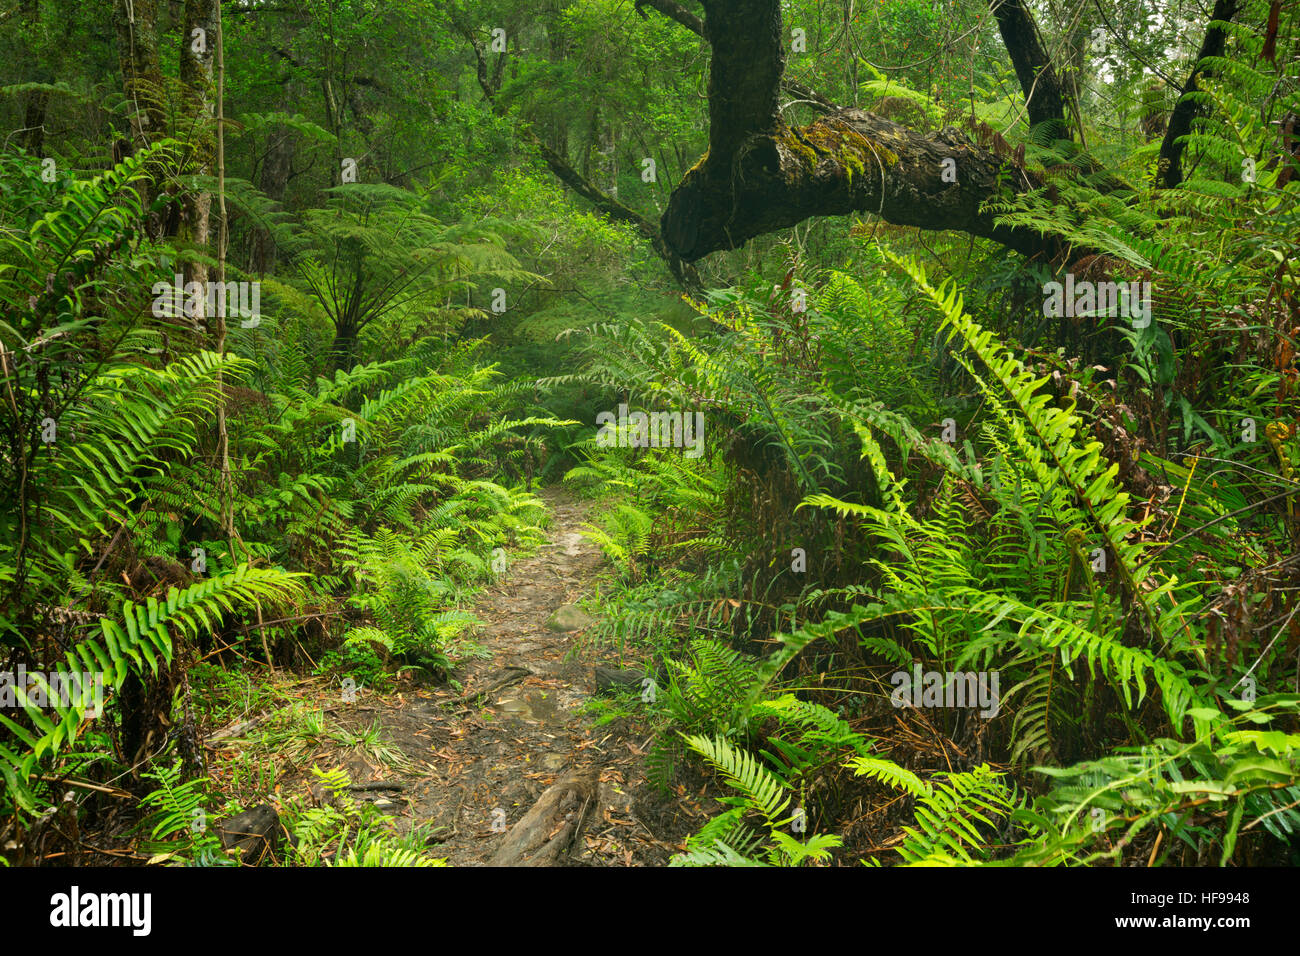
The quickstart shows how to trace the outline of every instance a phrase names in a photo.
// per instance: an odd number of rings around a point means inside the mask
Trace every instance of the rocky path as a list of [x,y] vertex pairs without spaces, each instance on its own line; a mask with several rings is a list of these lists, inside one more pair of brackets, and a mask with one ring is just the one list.
[[604,556],[579,533],[590,505],[551,488],[541,491],[552,513],[548,544],[510,566],[494,588],[480,595],[472,611],[484,623],[477,640],[491,657],[467,662],[456,675],[463,687],[373,697],[359,720],[377,719],[388,741],[411,759],[415,772],[377,774],[358,766],[354,779],[382,778],[402,788],[391,792],[374,791],[366,796],[397,815],[403,825],[431,824],[435,829],[431,850],[453,865],[662,865],[681,845],[665,833],[682,828],[663,800],[644,782],[644,740],[623,723],[598,728],[581,706],[594,693],[593,666],[603,662],[592,648],[583,654],[582,634],[594,621],[576,605],[589,593]]

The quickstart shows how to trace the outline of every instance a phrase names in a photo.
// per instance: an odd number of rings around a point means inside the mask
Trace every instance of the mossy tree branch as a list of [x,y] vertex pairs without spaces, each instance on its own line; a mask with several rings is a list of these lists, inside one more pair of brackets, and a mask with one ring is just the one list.
[[956,230],[996,241],[1029,256],[1056,250],[1036,232],[996,225],[992,214],[981,211],[981,204],[1003,188],[1016,192],[1039,184],[1030,174],[970,142],[962,133],[950,127],[927,137],[876,115],[846,108],[829,114],[806,128],[782,127],[747,137],[728,162],[719,161],[712,152],[688,173],[673,193],[661,223],[664,239],[684,260],[693,261],[714,251],[737,248],[753,237],[794,225],[811,216],[869,212],[897,225]]
[[855,109],[834,110],[807,127],[789,127],[780,117],[778,98],[784,64],[780,0],[703,0],[705,33],[713,52],[709,76],[710,138],[708,154],[678,183],[659,225],[668,248],[689,263],[715,251],[737,248],[758,235],[789,227],[812,216],[870,212],[898,225],[957,230],[997,241],[1027,255],[1057,251],[1034,231],[997,226],[980,205],[1003,189],[1021,191],[1040,185],[1021,167],[977,146],[953,127],[926,136],[883,118]]

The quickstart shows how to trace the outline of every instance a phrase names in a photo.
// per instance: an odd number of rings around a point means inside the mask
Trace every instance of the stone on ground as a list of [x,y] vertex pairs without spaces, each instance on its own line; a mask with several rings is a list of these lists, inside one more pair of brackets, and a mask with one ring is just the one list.
[[585,612],[575,605],[562,605],[548,618],[546,625],[548,629],[560,632],[570,632],[580,630],[594,623],[594,619]]

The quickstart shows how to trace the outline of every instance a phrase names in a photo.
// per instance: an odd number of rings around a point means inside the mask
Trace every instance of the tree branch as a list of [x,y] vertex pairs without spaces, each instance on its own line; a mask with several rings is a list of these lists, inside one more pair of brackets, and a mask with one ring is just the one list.
[[871,212],[894,224],[931,229],[954,229],[994,240],[1027,255],[1055,251],[1054,244],[1032,230],[996,226],[993,214],[979,211],[982,203],[1004,190],[1015,192],[1039,186],[1017,162],[1007,162],[978,146],[953,127],[927,137],[883,118],[855,109],[836,110],[805,128],[788,127],[778,116],[777,95],[784,59],[779,0],[704,0],[707,35],[714,50],[709,82],[710,150],[675,189],[659,226],[668,248],[689,263],[717,250],[735,249],[758,235],[788,227],[812,216]]
[[713,152],[676,187],[660,225],[668,247],[689,262],[715,251],[738,248],[751,238],[797,224],[810,217],[869,211],[896,225],[956,230],[988,238],[1029,256],[1055,250],[1035,231],[996,226],[993,215],[979,208],[1004,185],[1013,192],[1039,185],[1022,170],[981,149],[952,127],[927,137],[880,117],[855,109],[843,109],[802,128],[783,127],[748,137],[731,162],[714,161]]
[[[576,170],[559,152],[545,144],[538,136],[526,129],[520,129],[518,133],[535,147],[554,175],[567,186],[613,220],[630,224],[649,242],[656,253],[663,259],[678,282],[688,291],[698,294],[704,286],[695,268],[670,249],[664,241],[659,226],[602,190]],[[504,115],[495,98],[496,88],[489,76],[486,57],[482,45],[469,27],[453,14],[452,24],[470,44],[476,56],[477,74],[480,87],[491,109],[498,115]]]
[[683,7],[674,0],[636,0],[634,6],[637,13],[642,19],[649,19],[643,8],[648,6],[666,16],[702,38],[704,34],[704,24],[703,20]]

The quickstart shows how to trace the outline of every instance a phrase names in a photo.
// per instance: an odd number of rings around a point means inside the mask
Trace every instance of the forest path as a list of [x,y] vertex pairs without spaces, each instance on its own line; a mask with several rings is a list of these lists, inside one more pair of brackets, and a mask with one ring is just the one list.
[[[373,773],[377,780],[402,784],[397,792],[367,791],[360,795],[397,814],[402,827],[427,823],[437,827],[429,851],[455,865],[662,865],[681,844],[664,840],[646,823],[647,816],[666,831],[681,832],[686,821],[646,784],[644,769],[645,740],[632,739],[627,720],[600,727],[581,707],[595,692],[593,670],[599,650],[580,644],[581,635],[594,621],[575,606],[588,593],[604,558],[598,548],[579,533],[591,505],[556,488],[540,490],[551,514],[548,543],[510,565],[493,587],[479,595],[471,610],[484,624],[476,639],[486,656],[465,662],[455,675],[463,687],[367,697],[367,701],[388,742],[412,760],[417,773]],[[372,775],[356,765],[358,783]]]

